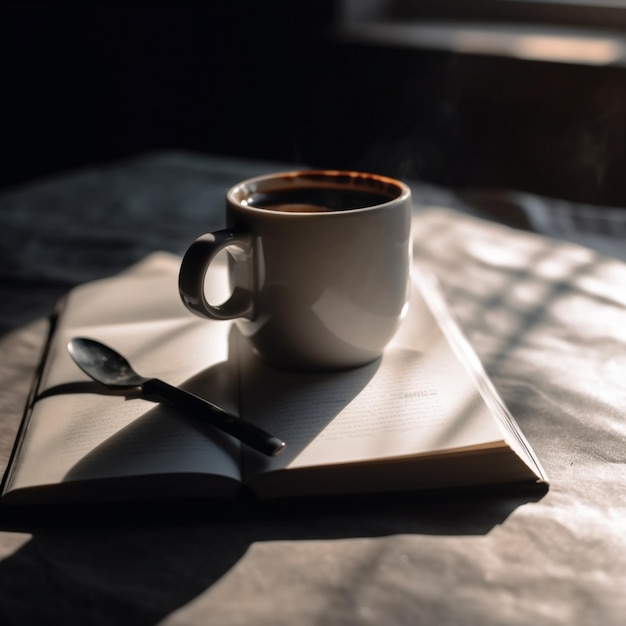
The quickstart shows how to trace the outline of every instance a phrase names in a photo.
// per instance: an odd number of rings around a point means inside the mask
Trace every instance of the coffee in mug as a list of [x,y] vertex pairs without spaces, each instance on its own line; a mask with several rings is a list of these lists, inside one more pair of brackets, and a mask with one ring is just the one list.
[[390,198],[383,194],[364,191],[355,191],[327,188],[312,188],[308,189],[289,189],[281,190],[271,193],[257,193],[249,199],[247,205],[264,209],[285,212],[318,212],[339,211],[366,207],[387,202]]
[[[179,277],[180,296],[188,309],[201,316],[214,320],[235,320],[240,331],[268,362],[279,367],[303,370],[341,369],[363,365],[376,359],[393,336],[408,305],[411,241],[411,195],[408,186],[392,178],[368,173],[332,171],[298,171],[261,176],[244,181],[229,189],[226,196],[226,229],[205,234],[193,242],[183,257]],[[224,249],[229,252],[229,276],[232,293],[223,304],[212,304],[206,299],[204,287],[206,272],[218,253]]]

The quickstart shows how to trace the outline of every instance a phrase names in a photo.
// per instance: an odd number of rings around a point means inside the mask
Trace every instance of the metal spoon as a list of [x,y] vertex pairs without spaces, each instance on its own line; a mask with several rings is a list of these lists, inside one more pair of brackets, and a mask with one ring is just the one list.
[[108,387],[125,389],[140,387],[144,394],[154,396],[187,413],[201,415],[213,425],[259,451],[270,456],[278,455],[285,448],[285,443],[249,422],[220,408],[212,403],[182,389],[173,386],[159,379],[142,377],[134,371],[128,361],[113,349],[92,339],[79,337],[69,340],[67,348],[71,356],[80,369],[94,380]]

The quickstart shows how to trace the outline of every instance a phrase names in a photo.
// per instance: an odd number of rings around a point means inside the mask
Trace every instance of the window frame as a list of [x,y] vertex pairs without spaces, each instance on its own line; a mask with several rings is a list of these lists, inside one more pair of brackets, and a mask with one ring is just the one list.
[[383,0],[342,0],[341,18],[343,22],[390,20],[461,20],[487,22],[501,22],[578,27],[616,31],[626,30],[626,0],[470,0]]

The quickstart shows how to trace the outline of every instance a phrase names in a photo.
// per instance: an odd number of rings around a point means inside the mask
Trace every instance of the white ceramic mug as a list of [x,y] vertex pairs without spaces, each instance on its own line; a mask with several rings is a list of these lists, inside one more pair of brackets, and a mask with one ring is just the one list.
[[[241,182],[227,191],[226,214],[228,228],[203,235],[190,245],[182,261],[179,278],[180,295],[186,307],[198,315],[215,320],[236,319],[240,331],[269,363],[283,368],[317,370],[350,368],[376,360],[392,337],[408,305],[411,244],[411,195],[408,185],[384,176],[355,172],[323,171],[301,171],[266,175]],[[225,248],[230,252],[229,271],[232,294],[224,303],[217,305],[207,302],[204,286],[206,272],[218,253]]]

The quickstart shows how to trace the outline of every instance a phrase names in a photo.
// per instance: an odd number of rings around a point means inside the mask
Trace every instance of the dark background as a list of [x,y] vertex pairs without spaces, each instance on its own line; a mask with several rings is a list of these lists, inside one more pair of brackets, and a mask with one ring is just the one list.
[[303,91],[320,34],[330,20],[330,2],[229,2],[10,2],[2,4],[0,31],[2,67],[2,106],[3,184],[11,183],[40,174],[154,148],[179,147],[244,156],[280,157],[297,152],[298,134],[306,125],[314,107]]
[[361,168],[456,188],[499,187],[518,189],[570,200],[616,206],[626,206],[625,154],[626,86],[623,68],[523,61],[509,58],[356,43],[337,36],[338,8],[333,0],[267,1],[230,0],[197,2],[4,2],[0,8],[1,150],[0,186],[7,187],[80,166],[161,148],[181,148],[216,154],[258,158],[323,167]]

